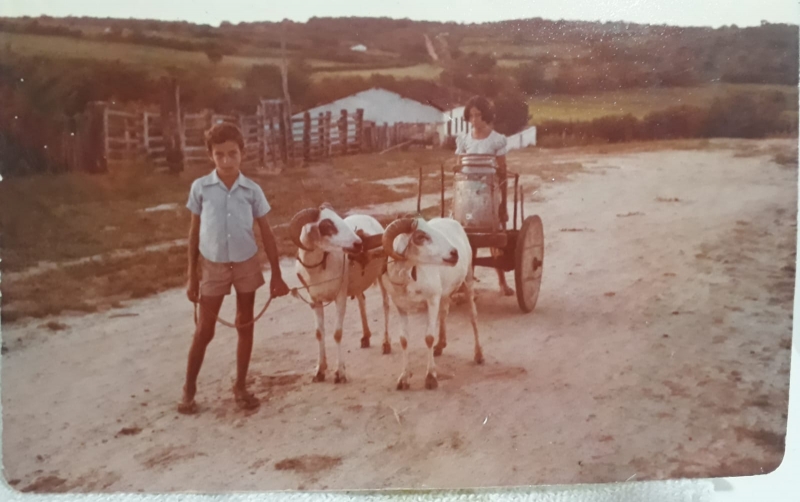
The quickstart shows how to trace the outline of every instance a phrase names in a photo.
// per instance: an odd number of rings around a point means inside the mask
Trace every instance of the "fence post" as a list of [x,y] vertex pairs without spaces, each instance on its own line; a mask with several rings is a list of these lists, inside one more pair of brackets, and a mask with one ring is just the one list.
[[285,103],[278,104],[279,118],[279,131],[280,137],[279,139],[281,147],[281,158],[284,164],[288,164],[289,156],[289,140],[288,136],[290,132],[286,130],[285,111]]
[[87,119],[85,140],[82,149],[84,153],[85,167],[89,172],[96,173],[108,172],[106,140],[107,136],[106,131],[107,116],[105,103],[92,103],[87,112]]
[[311,121],[310,114],[307,110],[303,115],[303,157],[305,162],[309,162],[311,159]]
[[125,156],[126,160],[129,160],[128,155],[130,151],[131,136],[131,132],[132,126],[130,117],[123,117],[124,130],[125,152]]
[[355,119],[355,145],[358,149],[360,153],[364,151],[363,144],[363,117],[364,109],[360,108],[356,110]]
[[149,114],[146,110],[142,113],[143,127],[143,132],[141,140],[142,146],[145,154],[149,154]]
[[325,116],[323,112],[319,112],[317,119],[317,148],[321,157],[326,157],[325,145],[324,136],[324,126]]
[[162,92],[160,105],[163,135],[166,161],[170,172],[175,173],[181,172],[184,168],[184,159],[185,137],[182,121],[180,116],[179,95],[179,87],[175,78],[162,79]]
[[374,122],[367,121],[362,123],[363,125],[362,137],[361,152],[372,152],[374,149],[373,135],[374,127]]
[[332,111],[327,111],[325,115],[325,126],[324,124],[325,132],[325,155],[328,157],[332,156],[332,146],[331,133],[332,115]]
[[242,134],[244,146],[243,152],[242,150],[241,154],[241,167],[244,168],[248,150],[248,133],[245,124],[244,115],[237,111],[234,117],[238,121],[238,126]]
[[258,129],[258,149],[259,151],[258,162],[261,169],[266,169],[265,135],[263,108],[260,104],[257,109],[256,121]]
[[343,108],[339,121],[339,139],[341,150],[341,155],[347,155],[348,151],[348,135],[347,110]]
[[106,104],[103,108],[103,141],[104,155],[103,155],[107,160],[109,152],[109,122],[108,105]]
[[275,133],[274,116],[269,116],[269,129],[270,133],[267,142],[269,149],[271,160],[274,168],[278,161],[278,146],[277,142],[275,138]]

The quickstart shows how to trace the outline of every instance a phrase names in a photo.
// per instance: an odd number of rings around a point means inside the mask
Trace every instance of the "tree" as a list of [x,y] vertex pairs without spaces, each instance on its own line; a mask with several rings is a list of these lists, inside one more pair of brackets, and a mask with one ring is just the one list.
[[211,47],[206,49],[205,53],[209,60],[215,65],[222,61],[223,55],[220,49],[216,47]]
[[514,134],[520,131],[529,123],[530,117],[529,108],[527,103],[521,96],[515,95],[504,95],[494,100],[495,108],[495,112],[494,129],[501,134],[509,135]]
[[519,88],[525,95],[530,96],[538,95],[546,92],[549,86],[545,78],[544,66],[534,63],[527,63],[519,66],[516,70],[515,75]]

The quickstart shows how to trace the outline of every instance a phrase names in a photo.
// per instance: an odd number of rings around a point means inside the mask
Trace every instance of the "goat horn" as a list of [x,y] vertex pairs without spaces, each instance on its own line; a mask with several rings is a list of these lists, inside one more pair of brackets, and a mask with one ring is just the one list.
[[291,221],[289,227],[289,232],[291,240],[297,247],[306,251],[310,251],[300,242],[301,233],[303,228],[306,224],[316,222],[319,218],[320,210],[316,208],[309,208],[302,210],[295,215]]
[[385,253],[392,259],[401,261],[406,260],[404,256],[399,255],[395,252],[393,247],[395,238],[400,234],[413,232],[416,227],[416,220],[411,218],[404,218],[396,220],[389,225],[384,232],[382,241]]

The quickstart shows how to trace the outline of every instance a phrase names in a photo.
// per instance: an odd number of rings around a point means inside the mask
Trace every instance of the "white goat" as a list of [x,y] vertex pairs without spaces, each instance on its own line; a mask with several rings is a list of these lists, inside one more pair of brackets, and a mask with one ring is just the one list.
[[377,220],[367,215],[352,215],[343,219],[326,203],[319,208],[308,208],[297,213],[290,223],[290,236],[299,249],[295,269],[300,280],[308,289],[308,293],[312,300],[312,308],[316,316],[316,337],[319,343],[319,358],[313,382],[324,382],[327,363],[325,347],[324,304],[335,301],[337,314],[334,336],[337,347],[337,369],[335,375],[335,383],[343,383],[347,381],[341,346],[342,333],[347,297],[357,297],[360,309],[363,332],[361,348],[369,348],[371,335],[367,321],[364,291],[378,280],[382,292],[385,318],[384,353],[389,353],[388,325],[389,303],[387,293],[379,279],[386,261],[385,257],[364,255],[362,237],[382,234],[383,228]]
[[[457,221],[449,218],[435,218],[427,222],[421,218],[401,218],[388,226],[383,236],[383,247],[390,260],[387,265],[387,270],[382,279],[400,315],[402,327],[400,342],[403,352],[402,371],[397,383],[397,390],[408,390],[411,374],[408,369],[408,312],[422,305],[426,305],[428,319],[425,341],[429,351],[425,387],[434,390],[438,385],[434,357],[439,355],[446,346],[446,319],[449,312],[451,295],[463,284],[466,288],[474,337],[474,361],[480,365],[484,362],[477,329],[477,312],[474,300],[472,261],[472,249],[465,231]],[[434,334],[438,320],[439,340],[434,348]]]

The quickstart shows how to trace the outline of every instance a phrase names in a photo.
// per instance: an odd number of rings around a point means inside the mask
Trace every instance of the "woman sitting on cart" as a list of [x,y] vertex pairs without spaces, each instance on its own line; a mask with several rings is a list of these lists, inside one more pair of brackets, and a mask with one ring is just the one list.
[[[507,141],[505,136],[493,130],[492,126],[495,116],[494,107],[490,101],[481,96],[475,96],[468,101],[464,110],[464,118],[472,127],[470,131],[457,137],[455,155],[477,154],[484,155],[496,155],[497,176],[501,197],[501,204],[499,210],[499,218],[504,229],[508,220],[507,205],[507,189],[506,185],[507,173],[506,159],[507,147]],[[500,269],[496,269],[498,276],[501,293],[507,296],[515,295],[515,291],[506,284],[505,273]],[[495,255],[495,249],[491,253]]]

